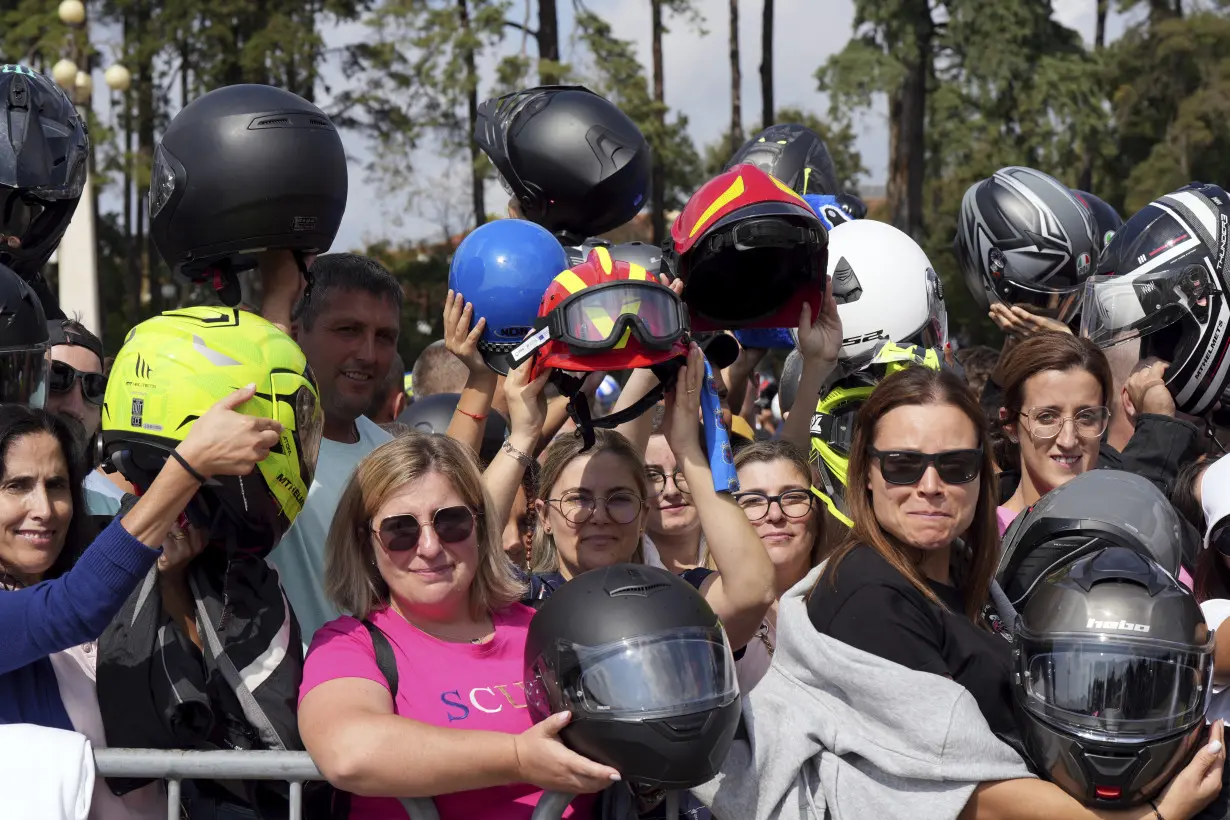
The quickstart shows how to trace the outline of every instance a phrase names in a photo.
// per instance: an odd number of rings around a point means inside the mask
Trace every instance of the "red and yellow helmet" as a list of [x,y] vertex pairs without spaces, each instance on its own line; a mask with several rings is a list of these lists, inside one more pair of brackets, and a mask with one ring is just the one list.
[[707,182],[693,195],[675,221],[671,231],[671,268],[684,282],[683,300],[690,310],[692,330],[701,331],[735,328],[795,327],[803,302],[810,303],[814,312],[819,311],[827,279],[828,236],[824,226],[802,197],[771,175],[751,165],[739,165]]

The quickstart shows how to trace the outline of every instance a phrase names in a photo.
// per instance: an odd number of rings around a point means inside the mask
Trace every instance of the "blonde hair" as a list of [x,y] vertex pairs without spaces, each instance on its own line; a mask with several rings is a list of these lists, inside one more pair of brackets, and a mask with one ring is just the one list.
[[[612,430],[599,428],[594,430],[596,443],[588,450],[582,451],[583,442],[579,436],[568,435],[557,437],[546,449],[538,476],[537,500],[549,503],[548,499],[565,468],[577,457],[583,455],[591,456],[609,452],[624,460],[631,471],[642,499],[650,498],[643,457],[625,436]],[[559,554],[553,538],[544,528],[545,516],[539,516],[533,537],[529,566],[531,573],[555,572],[559,570]],[[643,564],[643,546],[639,540],[631,562]]]
[[325,588],[332,603],[360,619],[389,604],[389,588],[376,565],[370,521],[382,505],[406,484],[433,473],[450,482],[465,503],[476,513],[479,566],[470,588],[471,615],[475,617],[504,608],[520,600],[527,590],[499,543],[501,529],[492,514],[474,455],[458,442],[444,436],[413,432],[389,441],[368,454],[356,468],[338,503],[326,541]]

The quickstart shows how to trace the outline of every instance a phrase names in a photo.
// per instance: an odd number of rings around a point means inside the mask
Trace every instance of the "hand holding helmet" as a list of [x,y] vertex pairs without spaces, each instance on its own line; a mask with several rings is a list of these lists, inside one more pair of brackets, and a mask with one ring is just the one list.
[[1173,417],[1176,411],[1176,406],[1173,398],[1166,386],[1165,375],[1170,363],[1156,359],[1142,361],[1136,371],[1131,374],[1124,386],[1133,409],[1137,414],[1144,413],[1163,415]]
[[526,451],[536,445],[545,423],[547,408],[545,388],[552,371],[547,368],[531,380],[530,375],[533,364],[528,362],[509,372],[504,384],[511,430],[509,438],[525,439],[511,442],[520,449]]
[[571,714],[565,711],[553,715],[513,738],[517,762],[517,780],[539,787],[546,791],[567,794],[587,794],[601,791],[621,779],[618,771],[611,767],[596,763],[568,749],[560,740],[559,733],[571,721]]
[[822,304],[813,324],[812,306],[805,302],[800,313],[798,329],[798,348],[803,357],[805,365],[816,364],[834,365],[842,348],[843,336],[843,328],[836,301],[833,295],[833,282],[830,278],[826,285]]
[[474,304],[466,302],[463,294],[450,289],[447,294],[444,310],[444,331],[446,348],[465,364],[471,375],[491,372],[478,348],[478,344],[486,327],[486,319],[481,317],[474,321]]
[[1033,313],[1018,305],[1008,305],[999,301],[990,305],[988,316],[1006,335],[1022,338],[1045,332],[1059,332],[1071,334],[1071,329],[1065,324],[1055,319]]
[[673,453],[681,464],[690,461],[696,464],[706,464],[705,456],[700,446],[700,391],[705,377],[703,355],[696,343],[690,343],[688,352],[687,363],[681,367],[677,376],[675,386],[666,396],[665,409],[665,422],[662,431]]
[[253,398],[256,392],[256,385],[249,384],[218,401],[192,424],[192,428],[185,439],[176,449],[192,468],[206,478],[221,475],[245,476],[251,473],[257,464],[264,460],[278,443],[283,427],[274,419],[249,416],[234,411],[238,406]]
[[1223,770],[1226,757],[1224,737],[1224,721],[1218,720],[1212,724],[1208,738],[1209,742],[1200,748],[1192,759],[1165,788],[1157,805],[1157,812],[1167,818],[1189,818],[1196,815],[1216,798],[1222,787]]

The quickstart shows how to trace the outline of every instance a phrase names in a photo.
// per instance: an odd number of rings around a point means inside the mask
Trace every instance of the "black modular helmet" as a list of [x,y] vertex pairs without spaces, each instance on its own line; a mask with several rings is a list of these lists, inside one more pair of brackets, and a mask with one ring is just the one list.
[[1032,311],[1067,322],[1075,316],[1080,307],[1079,288],[1084,278],[1094,272],[1099,250],[1093,216],[1068,187],[1052,177],[1033,169],[1013,166],[1004,168],[967,189],[960,208],[954,251],[969,290],[985,312],[993,301],[1026,307]]
[[[191,102],[172,119],[155,151],[149,198],[150,233],[162,257],[172,269],[197,282],[211,282],[221,290],[228,274],[256,265],[252,253],[270,248],[296,251],[303,269],[302,255],[327,251],[336,236],[346,205],[348,180],[346,157],[337,129],[319,108],[291,92],[265,85],[243,84],[219,88]],[[231,290],[237,304],[238,290]]]
[[1155,356],[1170,363],[1164,378],[1179,411],[1200,416],[1219,400],[1230,378],[1230,305],[1225,294],[1230,284],[1230,254],[1226,254],[1230,225],[1230,196],[1217,185],[1195,183],[1151,202],[1126,222],[1103,251],[1097,273],[1087,281],[1083,298],[1081,332],[1102,348],[1140,338],[1140,358]]
[[817,133],[801,124],[775,124],[753,136],[738,149],[724,168],[724,173],[739,164],[751,164],[770,174],[801,195],[836,195],[839,191],[833,160],[824,141]]
[[1073,189],[1074,195],[1090,212],[1093,217],[1096,228],[1095,238],[1099,253],[1103,250],[1123,224],[1123,219],[1117,211],[1102,199],[1091,193],[1079,190]]
[[[417,432],[442,435],[446,434],[460,398],[460,393],[441,393],[415,399],[398,417],[395,421],[405,424]],[[482,463],[488,463],[496,456],[507,435],[508,428],[504,418],[499,412],[493,410],[487,414],[479,456]]]
[[1028,756],[1038,771],[1086,805],[1118,809],[1140,804],[1156,796],[1191,758],[1203,732],[1213,675],[1213,637],[1192,594],[1142,550],[1110,546],[1082,556],[1047,574],[1021,613],[1015,630],[1013,687],[1017,721]]
[[1185,555],[1193,552],[1192,539],[1198,545],[1200,539],[1153,483],[1137,474],[1101,469],[1089,471],[1054,489],[1018,515],[1004,535],[997,580],[1012,604],[1019,609],[1049,573],[1079,556],[1110,546],[1141,550],[1171,575],[1177,577]]
[[35,407],[42,407],[46,399],[48,371],[47,357],[49,334],[43,308],[36,294],[23,278],[7,267],[0,265],[0,402],[26,404]]
[[540,608],[531,623],[525,651],[527,702],[535,723],[561,711],[571,711],[572,719],[560,734],[564,743],[579,754],[617,769],[631,784],[672,789],[691,788],[714,778],[728,750],[739,721],[741,710],[733,657],[721,624],[700,593],[684,580],[663,569],[641,565],[623,564],[586,572],[560,587]]
[[644,206],[650,178],[650,149],[644,137],[632,120],[611,102],[582,86],[542,86],[486,100],[479,106],[475,140],[494,165],[507,191],[516,199],[523,217],[554,232],[583,237],[604,233],[630,221]]

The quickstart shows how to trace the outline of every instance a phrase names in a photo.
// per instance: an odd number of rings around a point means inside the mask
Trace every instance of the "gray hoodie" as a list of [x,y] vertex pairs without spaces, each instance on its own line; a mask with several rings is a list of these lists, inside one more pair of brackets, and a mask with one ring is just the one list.
[[762,820],[896,818],[907,820],[952,820],[959,815],[979,782],[1033,777],[1021,758],[991,732],[973,697],[964,687],[943,676],[914,671],[851,647],[817,632],[807,616],[805,597],[823,570],[821,565],[781,598],[778,617],[778,644],[769,672],[742,701],[748,740],[736,739],[716,778],[693,791],[717,816],[726,820]]

